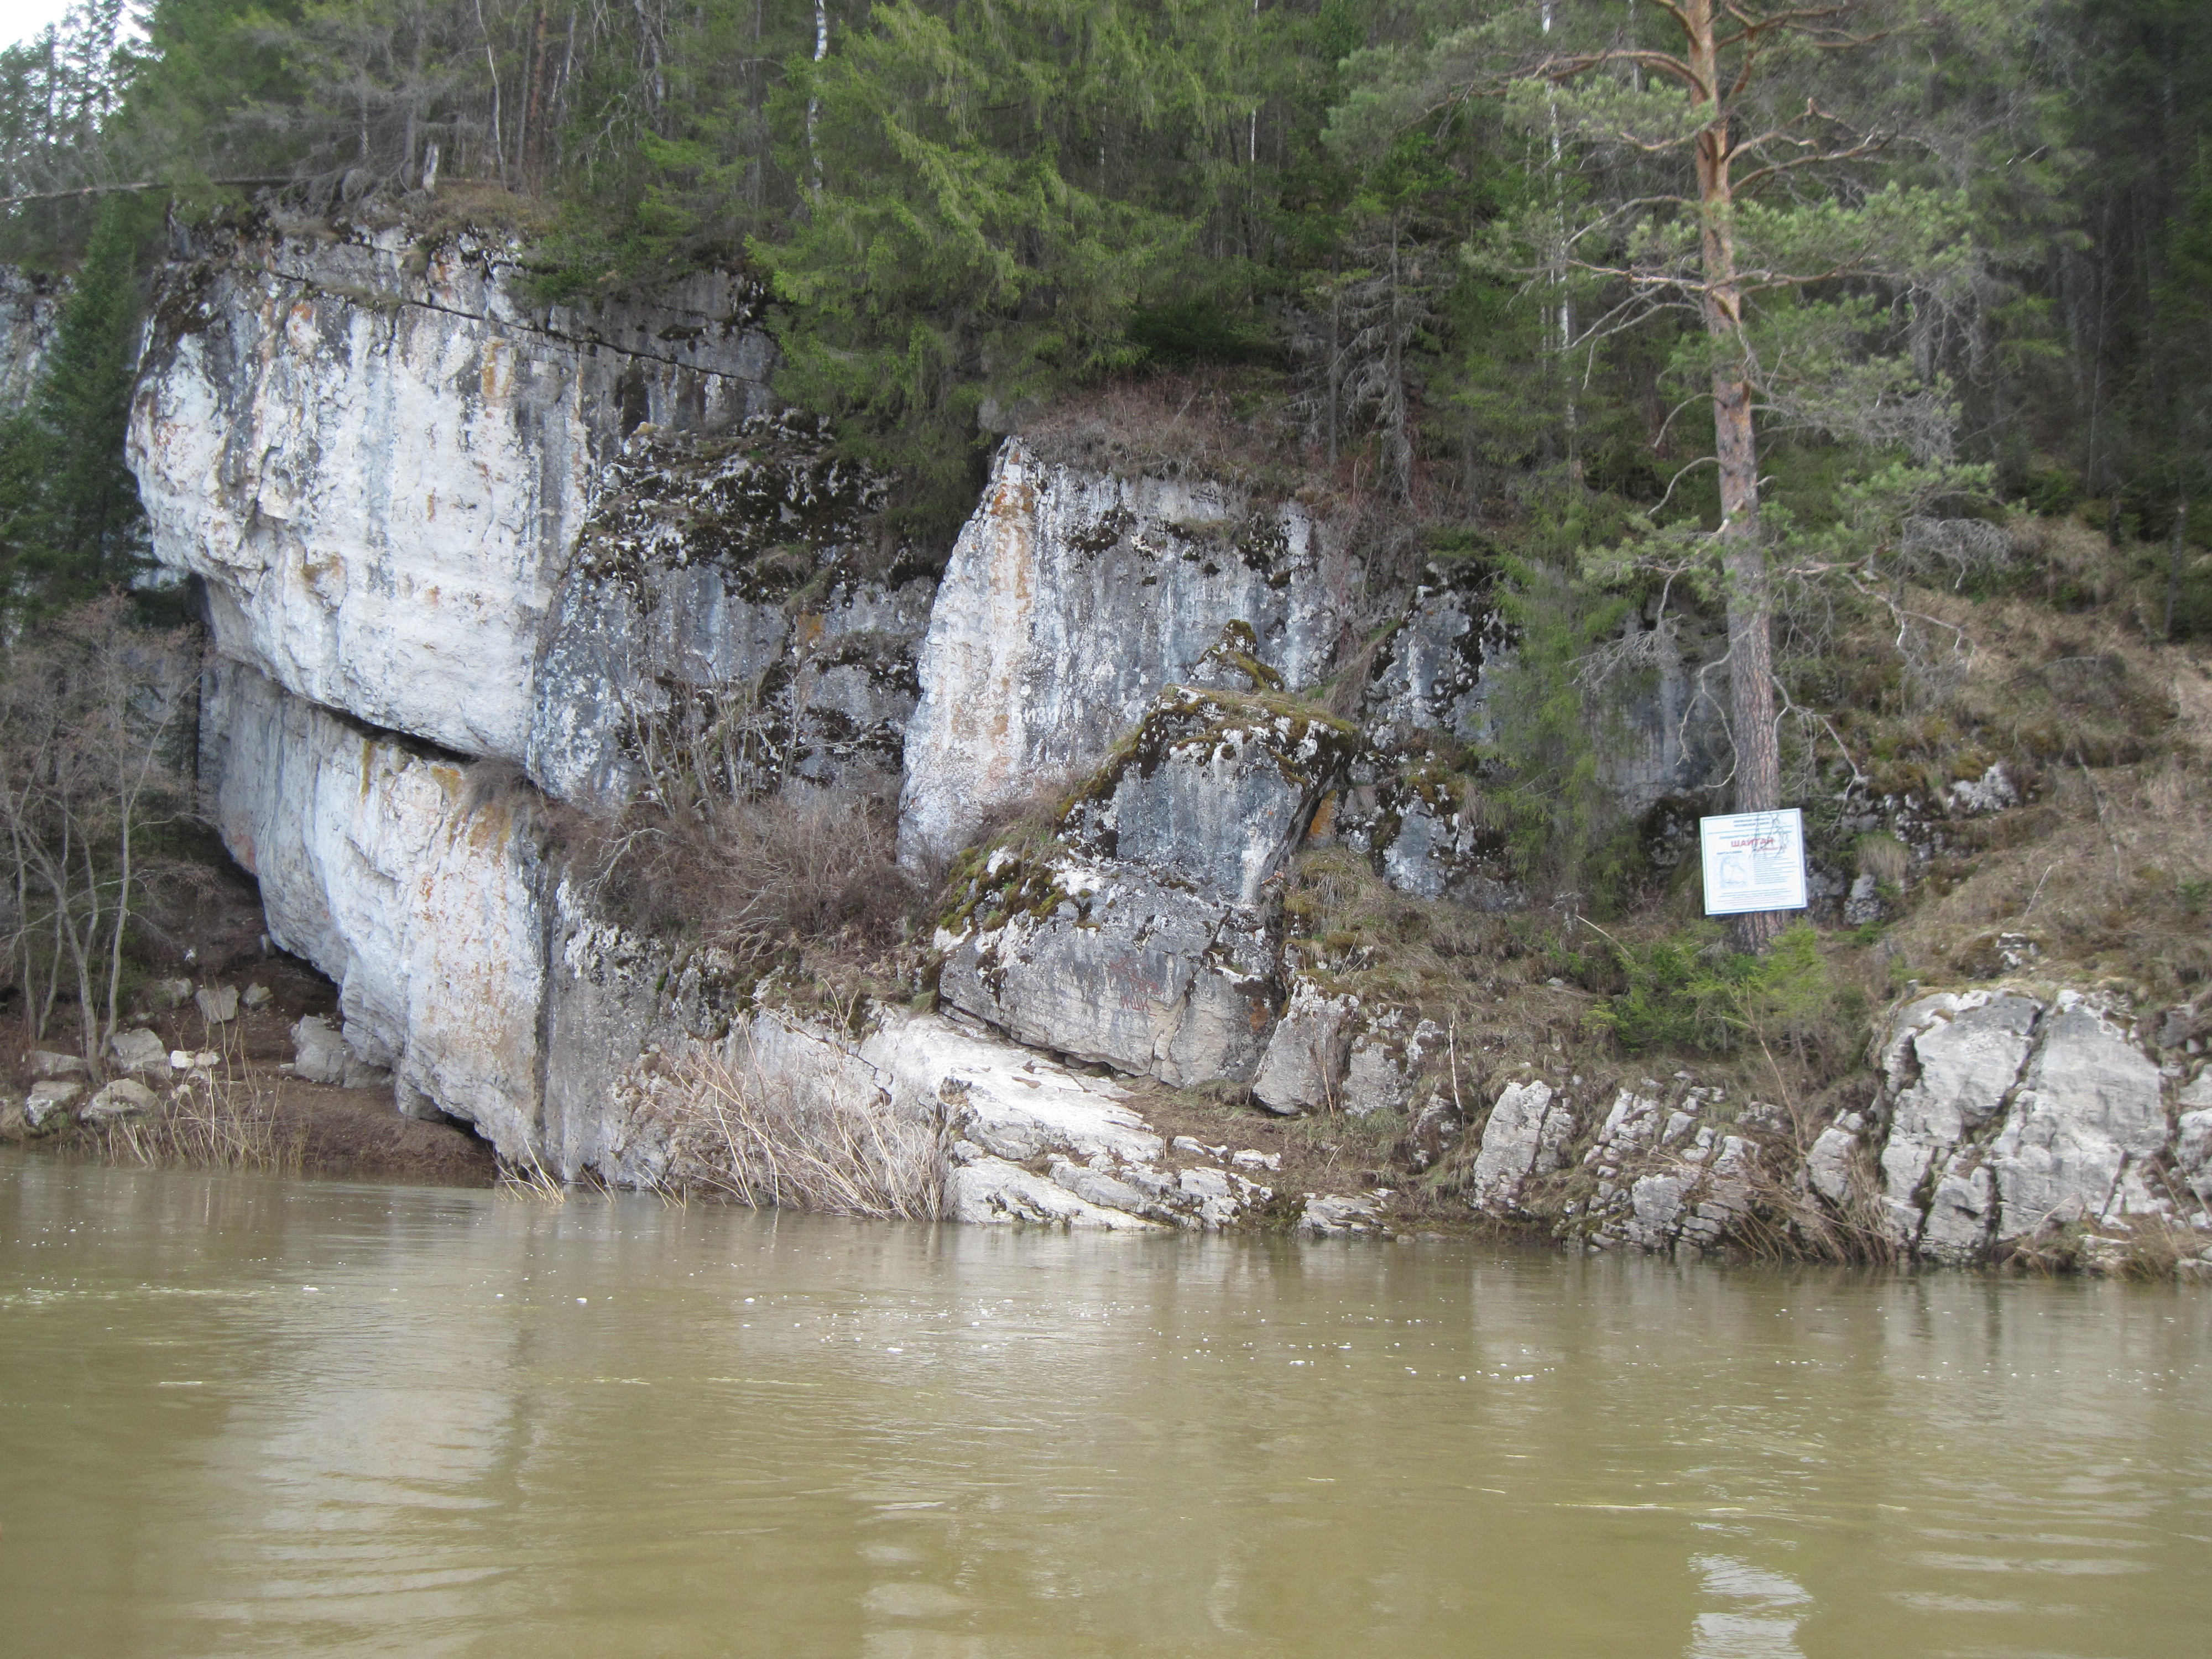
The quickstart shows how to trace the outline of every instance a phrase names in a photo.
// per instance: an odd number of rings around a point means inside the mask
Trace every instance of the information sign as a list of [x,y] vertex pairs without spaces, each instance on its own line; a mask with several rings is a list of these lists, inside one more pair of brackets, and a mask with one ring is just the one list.
[[1797,808],[1705,817],[1700,822],[1705,914],[1711,915],[1802,909],[1808,904],[1802,812]]

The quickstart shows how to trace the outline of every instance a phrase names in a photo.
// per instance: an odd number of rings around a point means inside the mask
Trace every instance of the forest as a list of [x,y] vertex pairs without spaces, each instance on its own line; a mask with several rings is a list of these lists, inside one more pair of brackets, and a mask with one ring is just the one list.
[[[1790,7],[1723,0],[93,0],[0,58],[0,258],[68,294],[41,384],[0,428],[0,623],[9,629],[132,579],[145,552],[121,445],[143,291],[176,230],[260,203],[299,214],[394,212],[514,239],[544,304],[584,305],[707,264],[740,267],[759,282],[782,353],[777,391],[830,422],[840,446],[894,477],[894,527],[924,550],[947,547],[1000,438],[1129,394],[1218,465],[1354,504],[1371,570],[1400,580],[1427,561],[1483,560],[1523,646],[1492,775],[1528,850],[1602,866],[1597,691],[1652,636],[1622,620],[1699,615],[1730,658],[1738,805],[1802,797],[1823,771],[1867,787],[1869,757],[1825,714],[1862,701],[1847,638],[1888,617],[1910,678],[1916,633],[1899,583],[1984,592],[2029,582],[2060,609],[2138,591],[2141,634],[2171,641],[2212,631],[2212,590],[2190,536],[2191,506],[2212,483],[2212,10],[2178,0],[1847,0]],[[2107,568],[2019,560],[1996,526],[2024,510],[2101,532]]]
[[[2090,497],[2154,535],[2202,488],[2212,396],[2212,14],[2184,0],[1862,0],[1782,10],[1653,0],[91,0],[52,31],[0,54],[0,191],[9,262],[88,276],[73,308],[121,340],[130,280],[158,253],[163,216],[204,216],[275,184],[331,201],[430,186],[528,234],[550,301],[634,285],[696,262],[744,262],[772,285],[787,357],[784,392],[908,476],[918,520],[958,512],[992,433],[1066,391],[1166,366],[1249,365],[1255,395],[1279,394],[1330,465],[1353,453],[1425,522],[1506,522],[1564,488],[1620,509],[1712,515],[1714,479],[1677,474],[1711,444],[1676,408],[1705,373],[1696,301],[1669,278],[1691,163],[1664,70],[1690,13],[1778,23],[1746,52],[1732,118],[1778,137],[1741,209],[1759,257],[1803,263],[1745,295],[1761,416],[1802,519],[1833,506],[1837,477],[1942,453],[1964,488],[2047,507]],[[115,388],[88,339],[67,352],[68,397],[40,407],[49,428],[92,421]],[[101,578],[118,556],[95,482],[73,480],[70,529]]]

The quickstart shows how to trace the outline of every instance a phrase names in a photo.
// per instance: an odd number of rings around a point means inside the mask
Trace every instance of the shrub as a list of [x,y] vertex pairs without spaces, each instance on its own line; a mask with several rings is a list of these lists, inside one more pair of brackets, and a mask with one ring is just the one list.
[[1629,987],[1592,1016],[1632,1051],[1667,1047],[1711,1054],[1730,1054],[1748,1042],[1771,1056],[1784,1048],[1801,1060],[1836,1057],[1852,1042],[1859,1013],[1854,992],[1837,983],[1820,950],[1819,934],[1802,921],[1782,934],[1764,956],[1731,951],[1718,945],[1718,929],[1706,928],[1641,947],[1616,942],[1614,950]]
[[888,1100],[835,1068],[771,1064],[757,1050],[748,1029],[741,1025],[723,1045],[688,1042],[667,1056],[658,1073],[647,1078],[639,1117],[664,1139],[668,1155],[659,1185],[674,1194],[708,1194],[744,1204],[879,1218],[936,1219],[941,1212],[945,1130],[941,1121],[895,1115]]
[[915,890],[895,861],[895,803],[887,792],[836,791],[799,786],[760,799],[636,801],[615,819],[577,822],[569,833],[570,868],[589,903],[605,915],[650,937],[687,937],[747,958],[765,957],[788,945],[845,934],[871,945],[887,941],[915,903]]

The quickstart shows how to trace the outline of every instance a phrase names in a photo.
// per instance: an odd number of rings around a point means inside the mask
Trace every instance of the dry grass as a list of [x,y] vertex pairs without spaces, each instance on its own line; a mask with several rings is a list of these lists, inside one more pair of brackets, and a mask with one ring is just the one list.
[[941,1213],[945,1133],[943,1123],[894,1116],[887,1100],[834,1072],[766,1067],[743,1026],[725,1044],[690,1043],[660,1058],[639,1114],[669,1148],[661,1185],[672,1196],[708,1194],[745,1204],[875,1218],[934,1219]]
[[1988,977],[2027,946],[2039,974],[2122,979],[2140,997],[2159,1000],[2181,995],[2212,975],[2212,847],[2204,829],[2212,817],[2212,783],[2196,756],[2175,750],[2138,763],[2100,769],[2082,766],[2053,770],[2039,802],[2015,813],[1990,842],[1934,863],[1923,902],[1890,932],[1889,947],[1926,977]]
[[1845,1202],[1840,1207],[1826,1204],[1803,1183],[1802,1174],[1808,1126],[1799,1125],[1796,1159],[1779,1172],[1764,1158],[1751,1168],[1751,1211],[1736,1226],[1732,1243],[1759,1259],[1779,1262],[1813,1260],[1845,1265],[1888,1267],[1902,1260],[1876,1194],[1878,1184],[1869,1156],[1862,1152]]
[[155,1167],[186,1167],[297,1175],[303,1164],[304,1141],[297,1126],[283,1121],[274,1092],[258,1075],[230,1056],[220,1070],[195,1070],[149,1114],[78,1129],[76,1138],[110,1162]]
[[896,860],[896,794],[890,789],[839,792],[795,785],[775,796],[672,805],[665,800],[639,801],[611,822],[578,820],[562,826],[572,871],[588,906],[650,938],[689,938],[747,960],[764,957],[793,944],[807,944],[842,936],[858,943],[881,944],[896,935],[917,903],[917,892]]
[[2134,1216],[2124,1231],[2103,1230],[2079,1224],[2052,1229],[2008,1244],[1996,1263],[2020,1272],[2043,1273],[2086,1273],[2142,1280],[2172,1280],[2188,1272],[2200,1272],[2204,1259],[2209,1236],[2180,1221],[2156,1216]]
[[1022,435],[1044,461],[1133,476],[1217,479],[1287,496],[1309,477],[1299,425],[1291,412],[1280,373],[1252,368],[1210,367],[1181,370],[1156,370],[1081,392],[1047,408],[1023,423]]

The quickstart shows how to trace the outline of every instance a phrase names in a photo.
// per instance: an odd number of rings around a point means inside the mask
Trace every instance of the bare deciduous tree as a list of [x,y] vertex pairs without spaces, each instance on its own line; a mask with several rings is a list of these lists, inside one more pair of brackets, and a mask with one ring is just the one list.
[[46,1036],[65,994],[74,996],[81,1049],[97,1077],[118,1020],[131,918],[148,890],[147,836],[189,810],[190,781],[176,762],[185,741],[198,683],[199,646],[195,630],[149,631],[129,626],[130,601],[113,595],[66,614],[0,657],[0,827],[10,901],[4,973],[21,985],[26,1037],[35,1042]]

